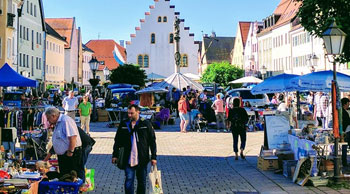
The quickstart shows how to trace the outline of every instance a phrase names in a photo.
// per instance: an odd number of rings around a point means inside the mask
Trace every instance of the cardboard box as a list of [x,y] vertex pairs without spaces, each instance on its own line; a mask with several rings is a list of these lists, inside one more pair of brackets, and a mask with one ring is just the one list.
[[109,117],[107,116],[102,116],[98,115],[98,122],[108,122],[109,121]]
[[97,109],[97,112],[98,116],[108,116],[108,111],[107,111],[103,109]]
[[298,161],[296,160],[284,160],[283,163],[283,175],[288,178],[293,176],[294,174],[295,169]]
[[279,158],[271,156],[273,157],[258,157],[257,167],[262,170],[266,171],[267,170],[274,170],[278,169],[278,159]]

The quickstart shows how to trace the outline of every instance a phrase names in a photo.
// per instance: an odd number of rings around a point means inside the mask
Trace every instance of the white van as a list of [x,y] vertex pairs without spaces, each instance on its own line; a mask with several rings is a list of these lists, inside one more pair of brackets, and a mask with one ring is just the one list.
[[228,94],[232,97],[241,97],[243,102],[243,103],[247,101],[251,104],[251,106],[261,107],[267,105],[271,104],[270,103],[268,96],[266,94],[262,94],[254,95],[251,93],[251,89],[247,88],[236,88],[238,89],[233,89],[228,91]]

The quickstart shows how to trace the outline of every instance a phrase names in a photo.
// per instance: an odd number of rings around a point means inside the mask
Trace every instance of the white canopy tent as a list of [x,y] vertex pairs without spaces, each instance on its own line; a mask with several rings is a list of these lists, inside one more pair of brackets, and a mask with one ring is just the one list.
[[174,73],[163,81],[156,84],[153,86],[158,87],[165,88],[167,85],[169,88],[173,88],[174,87],[180,90],[182,90],[182,88],[189,86],[193,89],[201,91],[204,89],[202,85],[196,82],[184,75],[180,73]]
[[232,84],[243,83],[260,83],[264,81],[260,79],[253,76],[247,76],[249,77],[244,77],[230,82],[228,82]]

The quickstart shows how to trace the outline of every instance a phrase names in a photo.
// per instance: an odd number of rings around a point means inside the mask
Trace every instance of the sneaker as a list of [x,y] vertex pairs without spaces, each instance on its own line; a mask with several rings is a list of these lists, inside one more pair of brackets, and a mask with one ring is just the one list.
[[240,155],[242,159],[245,159],[245,157],[241,151]]

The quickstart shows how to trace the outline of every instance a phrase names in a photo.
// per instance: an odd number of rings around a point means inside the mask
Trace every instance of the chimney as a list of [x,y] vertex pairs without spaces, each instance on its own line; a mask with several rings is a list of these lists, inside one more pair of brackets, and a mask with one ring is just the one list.
[[125,41],[124,40],[120,40],[120,46],[123,47],[124,47],[124,43]]
[[204,34],[204,37],[208,37],[208,34]]
[[211,36],[212,38],[216,37],[216,34],[213,30]]

